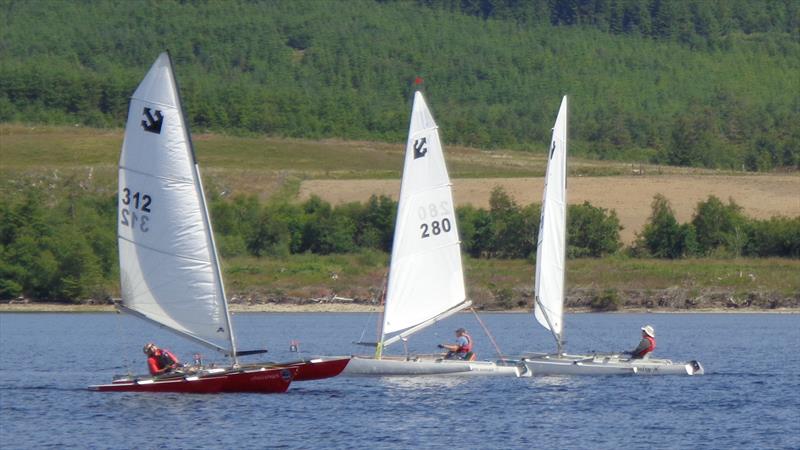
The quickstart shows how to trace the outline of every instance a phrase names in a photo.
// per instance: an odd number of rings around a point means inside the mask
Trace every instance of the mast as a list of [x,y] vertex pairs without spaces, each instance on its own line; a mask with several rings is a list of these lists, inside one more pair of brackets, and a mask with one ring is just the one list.
[[199,196],[207,238],[210,246],[210,250],[211,262],[214,268],[218,284],[219,292],[222,298],[221,304],[224,312],[225,323],[231,346],[231,356],[234,366],[238,366],[237,347],[225,290],[216,246],[205,195],[198,164],[187,117],[183,108],[183,103],[177,79],[175,75],[171,54],[167,51],[170,69],[178,102],[178,108],[184,124],[185,137],[188,143],[193,164],[194,177],[196,189],[198,190]]
[[555,332],[552,322],[551,323],[548,313],[544,309],[541,302],[540,298],[537,296],[535,301],[543,311],[543,314],[548,326],[548,328],[551,332],[556,342],[557,349],[557,353],[561,354],[563,349],[563,345],[561,335]]
[[535,289],[535,303],[534,314],[537,321],[545,328],[552,332],[559,354],[563,348],[563,307],[565,295],[566,227],[567,202],[566,198],[567,186],[567,97],[564,95],[554,127],[549,153],[538,238]]
[[236,346],[208,209],[192,141],[169,54],[165,52],[158,57],[132,96],[119,165],[119,179],[117,236],[120,261],[120,281],[124,310],[230,356],[237,365]]
[[[380,358],[384,347],[428,326],[470,305],[465,293],[462,259],[450,178],[447,171],[437,126],[421,92],[415,91],[407,141],[390,266],[383,322],[375,357]],[[389,339],[387,335],[401,333]]]
[[[399,221],[400,203],[400,199],[398,199],[398,216],[395,221],[395,235],[393,239],[393,244],[392,255],[390,258],[390,264],[388,274],[386,280],[386,285],[383,297],[383,312],[382,316],[380,338],[377,343],[375,355],[375,359],[382,359],[383,348],[385,344],[386,328],[386,322],[385,318],[386,314],[388,291],[392,281],[393,273],[391,269],[392,265],[392,259],[394,258],[396,247],[398,246],[397,237],[398,232],[397,225]],[[400,195],[402,196],[404,185],[406,182],[406,178],[405,174],[406,168],[404,163],[404,169],[400,185]],[[408,142],[411,139],[411,128],[413,127],[413,123],[409,125],[409,133]],[[412,101],[412,117],[413,115],[413,111],[416,94]],[[406,153],[408,152],[408,143],[407,144]]]
[[[565,253],[563,262],[564,268],[561,273],[562,281],[562,299],[566,300],[566,252],[568,237],[567,229],[568,201],[568,122],[568,98],[566,94],[563,96],[564,110],[564,183],[564,224],[565,228],[563,248],[565,249]],[[563,325],[561,330],[556,336],[557,351],[560,355],[563,351]]]

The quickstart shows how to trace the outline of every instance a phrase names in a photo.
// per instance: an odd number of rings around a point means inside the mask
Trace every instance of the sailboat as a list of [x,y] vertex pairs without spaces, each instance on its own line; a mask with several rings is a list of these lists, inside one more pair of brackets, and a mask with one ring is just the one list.
[[556,120],[549,152],[537,246],[534,316],[540,325],[551,332],[556,343],[557,354],[528,354],[522,360],[531,375],[599,375],[622,374],[667,374],[700,375],[705,371],[699,362],[693,361],[676,363],[666,359],[631,359],[617,353],[578,355],[563,353],[563,307],[565,295],[565,285],[567,189],[567,97],[564,95]]
[[284,364],[240,364],[239,356],[266,352],[262,350],[238,351],[202,184],[169,53],[164,52],[159,56],[132,96],[119,164],[118,239],[122,301],[119,306],[121,310],[174,332],[188,339],[217,351],[231,359],[229,367],[204,366],[200,363],[177,372],[154,377],[129,375],[118,377],[110,384],[90,386],[92,390],[105,391],[179,392],[188,393],[247,392],[285,392],[293,380],[324,378],[338,374],[348,362],[348,358],[320,361],[301,361]]
[[[343,375],[416,375],[499,372],[495,362],[481,361],[447,360],[440,355],[387,356],[383,352],[385,348],[399,341],[405,342],[409,336],[470,306],[472,302],[466,298],[460,245],[451,185],[445,162],[437,126],[421,92],[416,90],[413,101],[390,265],[381,331],[374,356],[354,356]],[[518,367],[505,367],[501,371],[518,374]]]

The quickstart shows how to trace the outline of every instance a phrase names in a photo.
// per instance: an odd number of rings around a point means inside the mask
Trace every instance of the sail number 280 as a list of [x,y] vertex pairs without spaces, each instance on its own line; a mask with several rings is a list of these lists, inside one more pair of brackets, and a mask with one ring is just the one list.
[[120,196],[122,204],[127,206],[120,209],[121,219],[121,224],[145,232],[150,231],[148,226],[150,209],[152,200],[150,195],[138,192],[132,193],[129,188],[124,188]]
[[427,238],[433,235],[438,235],[444,232],[450,232],[452,228],[451,220],[447,217],[438,218],[442,216],[446,216],[451,214],[450,204],[446,201],[443,201],[438,204],[432,203],[426,206],[420,206],[418,209],[418,218],[424,222],[420,224],[421,238]]

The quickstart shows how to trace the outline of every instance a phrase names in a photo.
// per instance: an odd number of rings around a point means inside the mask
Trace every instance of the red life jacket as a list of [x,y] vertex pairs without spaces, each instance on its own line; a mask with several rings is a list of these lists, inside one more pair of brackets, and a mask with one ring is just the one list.
[[148,366],[150,370],[151,374],[155,375],[162,371],[162,370],[171,366],[178,363],[178,360],[169,351],[160,349],[153,355],[148,357]]
[[465,354],[471,351],[473,346],[472,340],[470,336],[466,333],[462,335],[467,338],[467,344],[461,346],[457,348],[456,353],[465,353]]
[[161,350],[160,353],[156,355],[159,367],[159,369],[164,369],[162,368],[168,367],[174,364],[177,364],[177,360],[170,352],[165,350]]
[[656,342],[654,338],[648,335],[645,335],[644,338],[648,340],[650,344],[648,348],[645,349],[640,352],[636,356],[640,357],[640,358],[653,351],[656,347]]

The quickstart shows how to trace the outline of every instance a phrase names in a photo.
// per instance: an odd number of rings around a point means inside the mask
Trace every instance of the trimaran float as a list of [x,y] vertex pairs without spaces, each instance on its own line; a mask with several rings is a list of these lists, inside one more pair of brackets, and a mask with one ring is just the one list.
[[540,325],[551,331],[556,342],[557,354],[528,354],[521,360],[532,375],[601,375],[624,374],[664,374],[697,375],[703,374],[704,370],[698,361],[676,362],[665,359],[632,359],[617,353],[569,354],[563,352],[563,306],[565,294],[565,281],[567,185],[567,101],[566,95],[562,101],[555,124],[549,154],[537,247],[534,315]]
[[231,358],[230,366],[193,365],[174,373],[154,377],[149,375],[116,377],[111,384],[91,386],[94,391],[117,391],[205,393],[228,392],[285,392],[291,382],[331,377],[340,373],[350,358],[335,358],[279,363],[240,364],[239,356],[265,351],[238,351],[232,325],[203,189],[169,54],[162,52],[132,96],[119,165],[118,237],[122,299],[121,309],[215,350]]
[[380,338],[374,356],[354,356],[342,375],[390,376],[396,375],[491,374],[499,373],[519,375],[524,366],[511,364],[503,366],[491,361],[446,360],[439,354],[390,356],[383,353],[386,347],[399,341],[404,341],[412,334],[469,307],[472,302],[466,299],[460,245],[450,180],[447,171],[437,126],[421,92],[416,91],[414,97],[403,172]]

